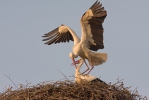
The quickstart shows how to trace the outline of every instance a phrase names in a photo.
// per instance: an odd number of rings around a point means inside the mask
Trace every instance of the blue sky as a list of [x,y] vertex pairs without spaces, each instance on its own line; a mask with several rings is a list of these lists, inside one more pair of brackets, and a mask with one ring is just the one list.
[[[64,24],[70,27],[81,37],[80,23],[80,19],[82,15],[96,0],[69,1],[71,0],[60,1],[56,0],[43,0],[45,1],[37,0],[25,0],[27,1],[19,0],[1,0],[0,3],[0,91],[4,90],[6,86],[14,86],[12,82],[8,78],[4,76],[4,74],[8,76],[17,84],[26,84],[26,80],[33,85],[46,81],[63,79],[64,77],[58,70],[64,73],[69,79],[73,79],[73,77],[68,77],[74,75],[74,68],[70,65],[72,61],[68,56],[72,49],[73,42],[67,43],[54,44],[49,46],[44,44],[41,36],[46,33],[52,30],[62,24]],[[149,0],[127,0],[123,1],[115,0],[100,0],[103,5],[107,11],[107,17],[103,25],[104,29],[104,41],[105,49],[97,51],[100,52],[104,52],[108,53],[108,59],[106,63],[100,66],[96,66],[90,74],[99,77],[104,81],[113,83],[117,82],[117,78],[123,79],[124,83],[126,87],[132,86],[132,90],[138,88],[139,93],[144,96],[149,96],[148,92],[149,76],[149,38],[148,40],[149,34],[149,19],[148,21],[149,15]],[[85,64],[81,70],[85,70]]]

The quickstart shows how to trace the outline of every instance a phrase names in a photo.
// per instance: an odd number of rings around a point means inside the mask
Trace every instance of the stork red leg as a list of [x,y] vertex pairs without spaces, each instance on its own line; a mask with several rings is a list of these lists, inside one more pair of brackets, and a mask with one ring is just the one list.
[[85,62],[87,69],[81,74],[84,74],[87,70],[88,72],[89,68],[85,60],[83,61]]
[[89,74],[94,67],[92,64],[91,62],[91,65],[92,67],[87,74],[88,76]]

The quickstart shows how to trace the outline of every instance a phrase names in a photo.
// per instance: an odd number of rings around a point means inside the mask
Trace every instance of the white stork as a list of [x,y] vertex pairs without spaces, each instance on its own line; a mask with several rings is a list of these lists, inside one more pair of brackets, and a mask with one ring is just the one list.
[[[79,84],[85,84],[89,82],[101,82],[107,84],[98,78],[94,76],[88,75],[89,76],[83,75],[80,71],[80,69],[84,61],[82,60],[84,59],[80,59],[75,63],[77,64],[78,64],[75,70],[75,82]],[[76,64],[74,63],[72,63],[72,65]]]
[[[93,52],[104,48],[103,39],[103,29],[102,24],[107,15],[106,9],[105,11],[103,6],[102,8],[102,4],[97,0],[83,15],[80,21],[81,23],[81,25],[82,35],[81,40],[77,35],[72,29],[65,25],[62,25],[60,26],[48,33],[43,36],[45,39],[42,40],[44,41],[48,41],[44,44],[50,45],[55,43],[65,42],[74,41],[74,45],[72,49],[72,51],[69,55],[76,67],[75,60],[74,58],[76,58],[79,56],[83,59],[87,67],[87,69],[83,72],[84,74],[87,70],[88,72],[87,74],[91,73],[90,72],[94,67],[95,66],[102,64],[107,61],[107,55],[108,54],[104,53]],[[89,71],[89,68],[85,60],[86,58],[92,68]]]

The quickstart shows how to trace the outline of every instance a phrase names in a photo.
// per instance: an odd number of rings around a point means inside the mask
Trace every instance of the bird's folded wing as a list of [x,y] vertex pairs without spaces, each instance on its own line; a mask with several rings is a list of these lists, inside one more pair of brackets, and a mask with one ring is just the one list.
[[88,75],[90,76],[82,75],[79,77],[84,80],[89,81],[89,82],[95,79],[97,78],[94,76]]

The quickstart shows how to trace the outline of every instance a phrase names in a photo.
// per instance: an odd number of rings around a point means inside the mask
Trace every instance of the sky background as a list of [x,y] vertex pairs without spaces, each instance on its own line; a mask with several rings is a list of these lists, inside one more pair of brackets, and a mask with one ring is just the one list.
[[[21,84],[26,85],[26,80],[32,84],[30,85],[35,85],[41,82],[53,80],[59,80],[65,77],[57,70],[59,70],[64,74],[70,79],[73,79],[73,77],[68,77],[74,75],[74,68],[69,64],[73,63],[69,57],[69,54],[72,50],[73,42],[66,43],[54,44],[49,46],[44,44],[41,36],[46,33],[52,30],[62,24],[64,24],[70,27],[81,37],[80,23],[80,19],[82,15],[96,0],[80,0],[82,1],[74,0],[67,0],[63,1],[57,0],[1,0],[0,3],[0,93],[5,89],[5,86],[12,86],[15,88],[14,84],[4,75],[6,75],[10,77],[16,85]],[[100,66],[96,66],[90,74],[99,77],[104,81],[113,83],[117,82],[117,78],[122,79],[126,87],[133,86],[129,89],[133,90],[138,87],[139,94],[149,97],[149,38],[149,5],[149,0],[100,0],[103,5],[107,11],[107,16],[105,20],[103,25],[104,29],[104,41],[105,49],[97,51],[100,52],[104,52],[108,53],[108,59],[106,63]],[[81,70],[82,71],[86,69],[85,64]]]

